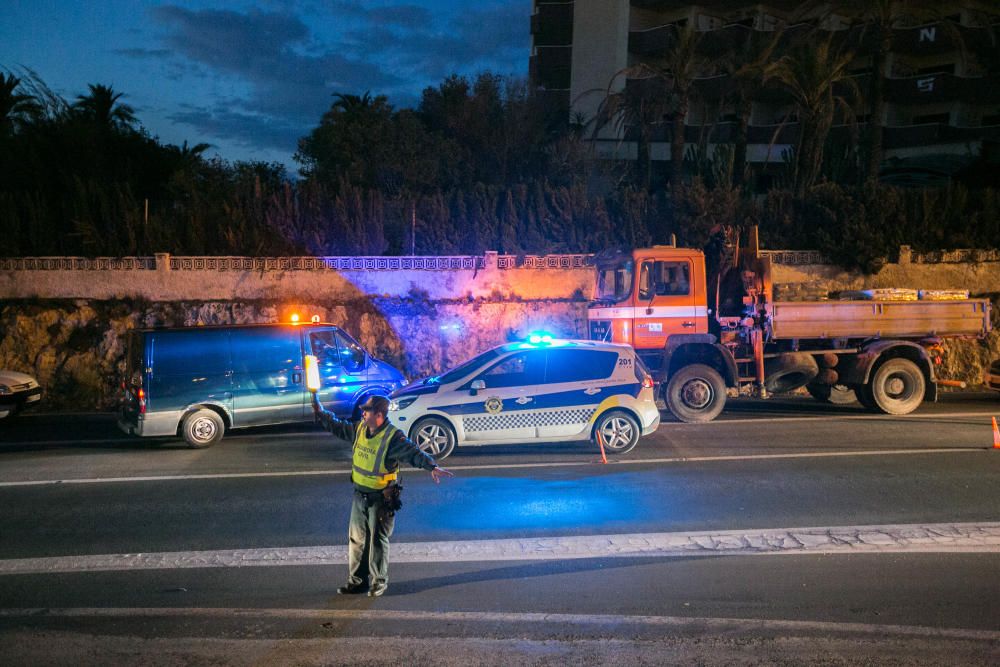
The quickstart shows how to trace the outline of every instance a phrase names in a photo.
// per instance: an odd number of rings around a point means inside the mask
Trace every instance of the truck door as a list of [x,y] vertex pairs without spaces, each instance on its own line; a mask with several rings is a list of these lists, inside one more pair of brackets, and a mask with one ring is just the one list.
[[705,319],[705,305],[697,303],[691,261],[684,259],[660,260],[642,259],[640,265],[635,304],[634,335],[636,349],[647,349],[663,347],[670,335],[682,333],[699,333],[703,327],[698,323]]

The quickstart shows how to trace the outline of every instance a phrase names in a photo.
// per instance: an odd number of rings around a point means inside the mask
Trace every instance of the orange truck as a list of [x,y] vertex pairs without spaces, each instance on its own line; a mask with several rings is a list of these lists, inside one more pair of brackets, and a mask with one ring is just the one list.
[[897,415],[910,413],[924,401],[936,401],[938,386],[962,384],[935,377],[935,360],[940,361],[942,338],[985,336],[990,330],[990,301],[983,299],[926,300],[873,299],[869,300],[774,301],[770,259],[760,254],[754,229],[747,248],[734,247],[721,254],[710,275],[706,273],[706,257],[702,251],[665,245],[597,257],[595,298],[588,308],[589,338],[632,345],[660,384],[660,396],[674,416],[684,422],[710,422],[722,412],[729,393],[768,396],[804,387],[815,399],[835,403],[859,402],[870,411]]

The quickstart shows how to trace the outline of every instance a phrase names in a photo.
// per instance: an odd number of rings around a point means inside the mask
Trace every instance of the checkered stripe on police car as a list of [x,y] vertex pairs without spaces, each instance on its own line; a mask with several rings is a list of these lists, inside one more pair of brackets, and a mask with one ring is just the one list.
[[463,418],[463,425],[466,432],[481,431],[491,431],[544,426],[553,426],[585,423],[594,415],[595,409],[589,408],[576,408],[538,412],[514,412],[503,414]]

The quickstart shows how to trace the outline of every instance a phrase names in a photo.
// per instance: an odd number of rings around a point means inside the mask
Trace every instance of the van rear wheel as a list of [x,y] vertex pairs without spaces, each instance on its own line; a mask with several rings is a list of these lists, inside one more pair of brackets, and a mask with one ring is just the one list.
[[212,446],[222,439],[224,431],[224,424],[222,418],[212,410],[203,408],[191,413],[184,418],[181,429],[183,438],[191,448],[204,448]]

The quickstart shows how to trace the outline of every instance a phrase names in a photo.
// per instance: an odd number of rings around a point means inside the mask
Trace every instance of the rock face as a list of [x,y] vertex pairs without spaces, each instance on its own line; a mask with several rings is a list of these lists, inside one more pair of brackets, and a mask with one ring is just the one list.
[[418,296],[377,298],[334,303],[299,303],[289,307],[288,302],[267,300],[232,302],[213,301],[147,302],[140,300],[95,301],[89,300],[6,301],[0,309],[0,367],[32,373],[44,387],[46,409],[113,409],[117,403],[124,367],[126,337],[129,329],[160,326],[263,323],[289,321],[292,309],[307,321],[313,315],[344,328],[374,355],[401,369],[411,379],[440,372],[490,347],[533,330],[544,329],[564,337],[583,337],[586,333],[586,300],[562,299],[523,301],[468,299],[431,301]]

